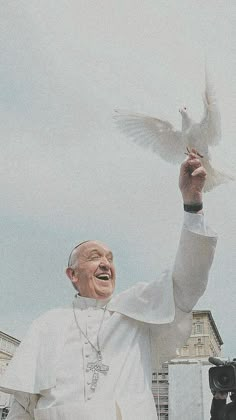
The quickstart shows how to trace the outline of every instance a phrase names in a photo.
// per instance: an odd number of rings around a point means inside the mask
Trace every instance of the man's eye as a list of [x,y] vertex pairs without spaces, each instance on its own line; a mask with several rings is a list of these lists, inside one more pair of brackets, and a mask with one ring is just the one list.
[[94,255],[90,257],[90,260],[96,260],[100,258],[99,255]]

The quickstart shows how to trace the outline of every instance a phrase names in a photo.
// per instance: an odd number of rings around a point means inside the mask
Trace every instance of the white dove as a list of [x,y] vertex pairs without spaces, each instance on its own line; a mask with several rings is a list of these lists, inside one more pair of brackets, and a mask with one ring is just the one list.
[[205,92],[203,96],[204,108],[204,114],[200,122],[196,123],[190,118],[185,107],[179,110],[182,116],[182,131],[175,130],[171,123],[161,120],[157,118],[135,113],[131,113],[120,110],[115,110],[114,118],[117,125],[120,129],[137,143],[144,147],[150,148],[162,158],[167,161],[175,164],[183,162],[183,155],[187,148],[188,151],[193,148],[197,150],[200,159],[207,172],[207,176],[203,191],[209,191],[216,186],[234,179],[234,177],[223,172],[213,168],[210,162],[210,157],[209,146],[214,146],[219,143],[221,136],[221,124],[220,113],[218,108],[214,89],[205,69]]

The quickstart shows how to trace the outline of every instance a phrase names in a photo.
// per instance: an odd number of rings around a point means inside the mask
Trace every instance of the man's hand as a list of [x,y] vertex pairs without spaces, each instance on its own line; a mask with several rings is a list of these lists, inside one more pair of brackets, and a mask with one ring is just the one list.
[[214,397],[215,399],[226,400],[228,395],[228,392],[226,392],[216,391],[214,395]]
[[202,192],[206,177],[206,171],[201,162],[197,153],[195,149],[192,149],[187,158],[181,166],[180,172],[179,183],[179,187],[183,197],[184,204],[198,204],[202,203]]

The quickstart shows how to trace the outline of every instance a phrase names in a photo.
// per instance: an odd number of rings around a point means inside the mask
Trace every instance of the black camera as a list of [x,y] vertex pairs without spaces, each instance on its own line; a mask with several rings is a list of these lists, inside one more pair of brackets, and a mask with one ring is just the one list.
[[236,392],[236,359],[233,359],[233,361],[223,361],[217,358],[210,357],[208,361],[216,366],[209,369],[209,385],[211,390],[213,394],[217,391],[224,392]]

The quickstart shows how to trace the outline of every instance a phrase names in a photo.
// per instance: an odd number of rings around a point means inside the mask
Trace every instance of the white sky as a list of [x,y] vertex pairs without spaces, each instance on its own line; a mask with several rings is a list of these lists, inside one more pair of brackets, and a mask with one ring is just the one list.
[[[0,221],[1,253],[0,270],[1,314],[0,329],[21,339],[32,320],[47,309],[57,306],[70,304],[74,292],[64,274],[68,254],[76,243],[89,238],[96,238],[108,243],[114,252],[118,271],[117,290],[123,290],[138,280],[152,281],[164,268],[172,266],[182,221],[182,202],[177,188],[178,168],[170,166],[148,151],[143,150],[120,134],[113,125],[112,114],[115,106],[167,119],[180,128],[179,106],[187,105],[192,116],[199,121],[203,109],[201,97],[204,86],[204,55],[208,58],[217,92],[222,118],[223,140],[213,155],[220,166],[232,169],[236,159],[235,124],[235,22],[235,1],[164,1],[110,0],[96,1],[66,0],[38,1],[15,0],[2,3],[0,8],[1,40],[0,88],[1,126],[0,182],[1,192]],[[232,182],[217,188],[205,197],[205,207],[208,221],[219,234],[219,242],[207,291],[196,307],[211,310],[224,342],[224,355],[235,357],[236,291],[235,277],[236,265],[236,184]]]

